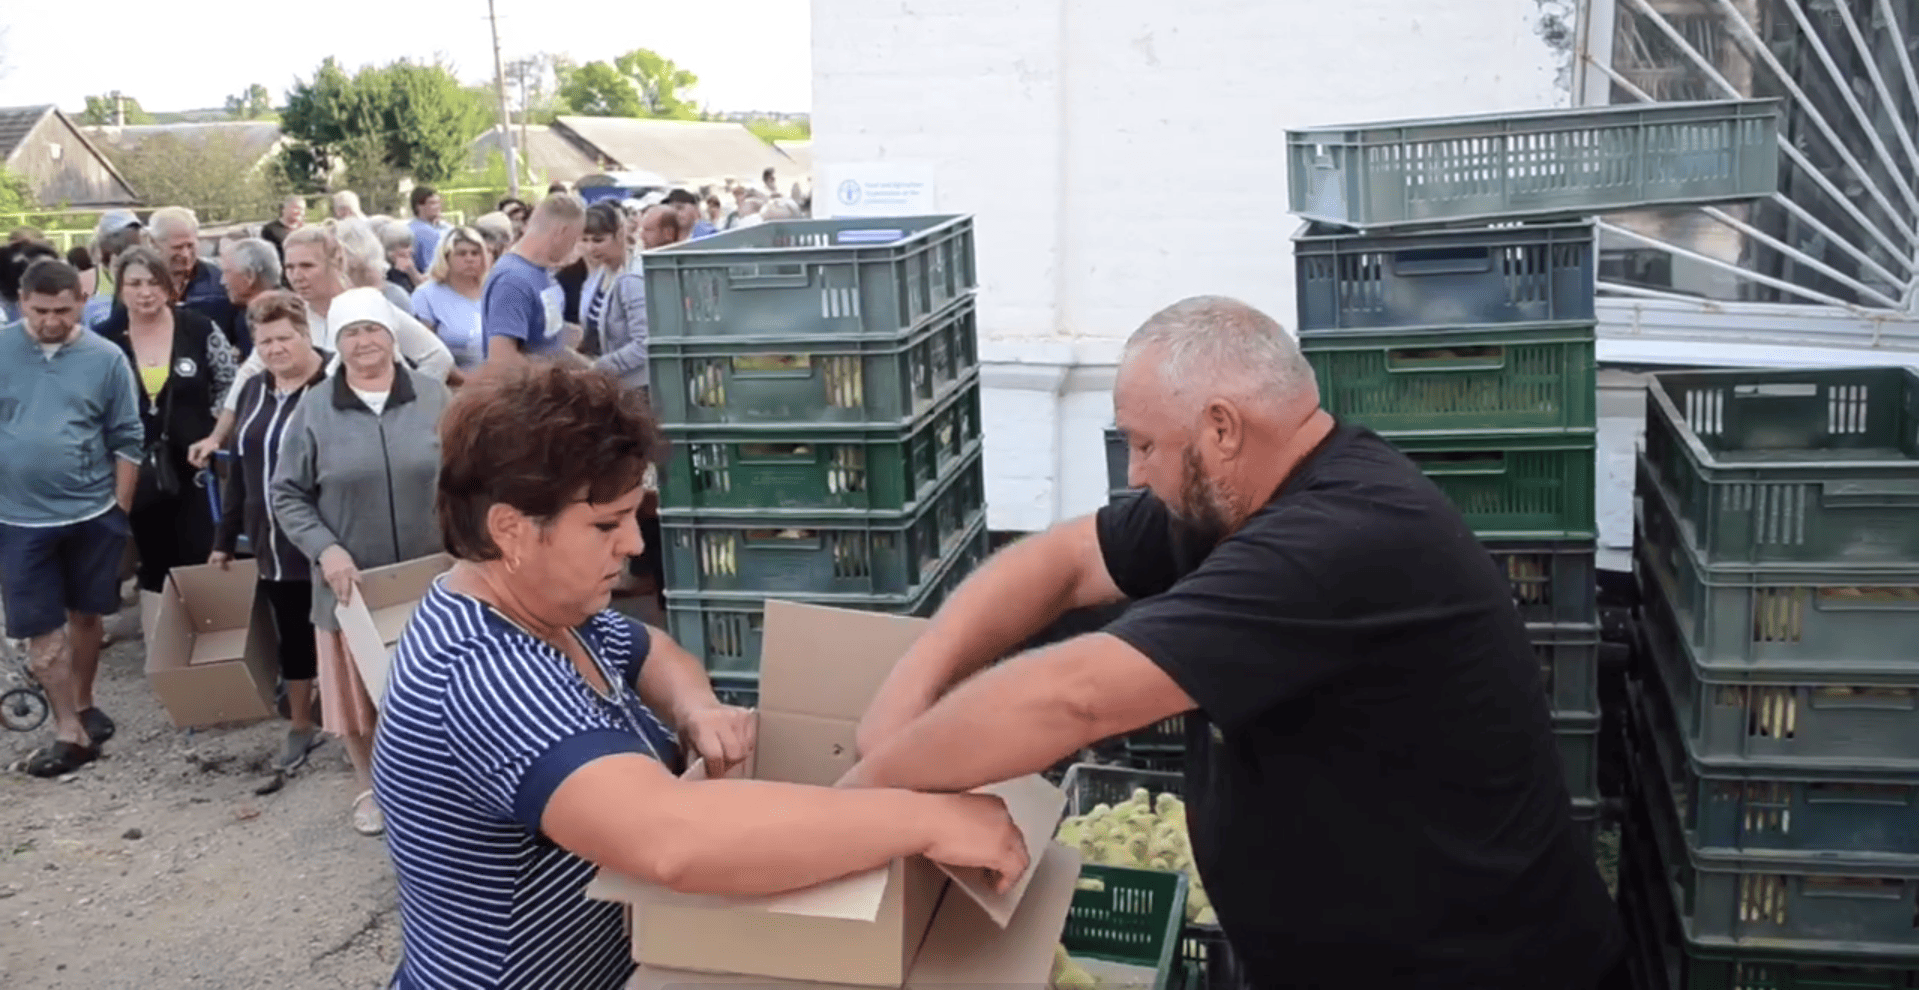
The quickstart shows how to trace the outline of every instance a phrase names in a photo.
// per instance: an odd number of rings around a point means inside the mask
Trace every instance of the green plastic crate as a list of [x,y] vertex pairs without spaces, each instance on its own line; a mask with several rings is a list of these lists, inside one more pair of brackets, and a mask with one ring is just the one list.
[[1598,737],[1601,721],[1597,714],[1554,713],[1552,722],[1555,742],[1562,764],[1569,793],[1574,802],[1591,802],[1599,799],[1598,776]]
[[911,595],[961,543],[985,515],[983,464],[977,456],[920,501],[912,513],[821,514],[804,511],[769,511],[750,516],[665,508],[660,513],[667,591],[799,594]]
[[1328,332],[1422,327],[1449,330],[1547,322],[1591,322],[1594,318],[1595,226],[1589,218],[1570,223],[1518,225],[1482,229],[1369,235],[1309,223],[1294,239],[1299,335],[1303,343]]
[[906,595],[818,594],[768,594],[757,592],[692,593],[669,590],[666,595],[667,628],[674,641],[704,662],[709,672],[736,684],[736,676],[757,676],[762,650],[764,604],[769,597],[817,605],[929,617],[988,555],[989,541],[983,516],[937,569],[929,572],[927,584]]
[[[1589,631],[1597,621],[1596,539],[1571,540],[1484,540],[1483,544],[1511,586],[1513,600],[1522,620],[1530,627],[1576,627]],[[1535,628],[1535,639],[1542,632]]]
[[784,337],[752,339],[729,338],[685,341],[652,341],[649,345],[649,375],[662,423],[669,426],[736,424],[904,425],[935,407],[947,395],[976,381],[978,369],[976,314],[971,297],[954,304],[902,340],[883,340]]
[[1571,431],[1537,435],[1498,433],[1392,437],[1391,442],[1413,460],[1461,512],[1472,531],[1483,539],[1593,539],[1595,532],[1595,431]]
[[[1187,880],[1183,874],[1084,864],[1081,868],[1082,885],[1073,896],[1060,941],[1070,956],[1129,968],[1123,975],[1138,974],[1139,982],[1126,985],[1149,985],[1157,990],[1167,990],[1173,979],[1187,899]],[[1102,889],[1086,889],[1088,881],[1097,881]]]
[[1467,431],[1590,430],[1596,426],[1596,382],[1593,323],[1587,322],[1439,333],[1329,333],[1301,337],[1301,349],[1315,370],[1323,406],[1335,415],[1363,424],[1387,436]]
[[774,221],[643,254],[650,341],[683,341],[689,338],[768,335],[897,337],[976,289],[972,217],[961,215]]
[[1771,196],[1778,187],[1780,104],[1769,99],[1617,106],[1426,119],[1288,130],[1289,211],[1315,221],[1363,230],[1448,223],[1599,214],[1664,205],[1695,205]]
[[980,391],[976,380],[948,396],[930,415],[908,427],[845,427],[667,428],[672,458],[660,486],[663,507],[757,514],[767,509],[866,512],[909,512],[943,481],[972,462],[982,449]]
[[1851,566],[1919,567],[1919,374],[1904,368],[1710,371],[1654,374],[1648,386],[1645,449],[1652,475],[1675,499],[1686,541],[1710,563],[1822,563]]
[[1536,626],[1529,629],[1531,644],[1540,667],[1542,683],[1549,706],[1556,715],[1595,717],[1601,711],[1598,696],[1598,655],[1601,639],[1597,626]]
[[1672,500],[1650,476],[1650,466],[1640,457],[1637,490],[1640,554],[1675,615],[1681,634],[1700,664],[1712,669],[1819,669],[1900,674],[1919,681],[1919,560],[1900,570],[1825,564],[1706,566],[1683,537]]

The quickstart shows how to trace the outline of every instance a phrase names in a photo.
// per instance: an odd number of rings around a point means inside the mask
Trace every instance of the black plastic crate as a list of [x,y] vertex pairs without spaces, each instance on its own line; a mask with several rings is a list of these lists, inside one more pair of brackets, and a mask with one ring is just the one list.
[[1596,542],[1591,538],[1575,540],[1488,540],[1481,541],[1512,585],[1513,597],[1523,620],[1530,625],[1594,625],[1597,614],[1596,578]]
[[912,513],[871,513],[861,517],[800,511],[763,513],[751,515],[709,513],[698,510],[663,509],[661,513],[667,592],[748,592],[805,595],[838,594],[911,596],[985,517],[983,465],[977,456],[925,497]]
[[758,675],[763,640],[764,606],[769,597],[793,600],[809,604],[923,616],[930,616],[987,555],[989,546],[983,517],[929,576],[929,584],[910,595],[815,595],[744,592],[693,593],[668,590],[666,609],[669,635],[689,652],[703,661],[713,675]]
[[662,423],[669,426],[709,426],[725,424],[906,425],[936,406],[949,393],[976,380],[978,369],[976,309],[971,296],[956,302],[898,341],[803,336],[652,341],[648,346],[650,382]]
[[662,474],[663,507],[738,512],[798,509],[828,511],[911,511],[923,496],[979,455],[982,448],[979,387],[976,381],[946,397],[933,413],[908,427],[837,427],[736,429],[731,427],[667,429],[671,450],[670,468]]
[[1594,319],[1595,227],[1590,220],[1572,222],[1523,224],[1428,233],[1364,234],[1311,223],[1293,240],[1301,337],[1321,331],[1431,327],[1451,329],[1485,325]]
[[1542,680],[1548,702],[1554,714],[1597,716],[1601,710],[1598,694],[1598,654],[1600,646],[1597,629],[1590,626],[1551,626],[1530,628],[1531,644],[1540,666]]
[[1597,715],[1576,716],[1555,714],[1553,724],[1555,741],[1571,799],[1575,802],[1596,802],[1600,797],[1598,783],[1598,759],[1600,719]]
[[1649,696],[1640,685],[1631,684],[1627,740],[1631,769],[1645,784],[1644,792],[1656,812],[1677,822],[1689,847],[1727,856],[1801,855],[1905,858],[1919,863],[1919,774],[1901,777],[1869,772],[1832,771],[1824,774],[1757,764],[1708,766],[1690,755],[1662,698]]

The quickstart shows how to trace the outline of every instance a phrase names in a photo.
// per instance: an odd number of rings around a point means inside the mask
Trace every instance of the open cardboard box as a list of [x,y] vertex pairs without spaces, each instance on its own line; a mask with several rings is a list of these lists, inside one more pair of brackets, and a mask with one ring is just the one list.
[[147,651],[146,668],[149,684],[177,728],[191,728],[262,720],[276,716],[275,698],[278,675],[278,642],[269,606],[257,590],[257,563],[250,559],[232,561],[226,569],[215,565],[178,566],[169,573]]
[[369,697],[378,708],[382,703],[393,650],[434,579],[454,566],[452,556],[442,553],[360,572],[357,591],[351,604],[334,606],[337,620]]
[[[1061,791],[1034,775],[985,788],[1003,798],[1026,840],[1031,866],[1012,891],[998,895],[980,870],[949,870],[918,857],[787,894],[759,898],[686,895],[603,870],[587,888],[587,896],[626,904],[636,962],[664,983],[695,982],[757,985],[789,980],[863,987],[929,986],[936,982],[1045,982],[1079,871],[1077,854],[1050,841],[1065,803]],[[831,787],[853,764],[856,723],[891,667],[925,628],[925,619],[771,601],[766,604],[756,756],[731,775]],[[696,763],[687,776],[701,780],[704,769]]]

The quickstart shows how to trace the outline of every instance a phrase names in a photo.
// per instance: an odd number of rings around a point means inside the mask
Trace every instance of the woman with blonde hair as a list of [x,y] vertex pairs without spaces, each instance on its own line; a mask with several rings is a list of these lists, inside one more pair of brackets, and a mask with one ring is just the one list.
[[[306,302],[313,345],[336,354],[328,368],[335,371],[341,362],[334,339],[337,326],[328,316],[332,300],[355,286],[348,269],[357,263],[364,275],[366,264],[363,256],[356,262],[333,231],[342,225],[307,226],[287,236],[285,276],[292,290]],[[394,333],[398,355],[420,373],[455,387],[464,381],[451,352],[439,338],[411,315],[410,299],[404,308],[396,307],[384,324]],[[234,427],[239,389],[229,390],[226,403],[213,432],[194,445],[190,453],[195,466],[202,466],[230,439]],[[241,381],[266,368],[256,353],[240,366]],[[375,283],[386,285],[382,274]]]
[[413,291],[412,312],[416,318],[435,331],[454,355],[456,363],[462,371],[471,371],[484,361],[481,309],[484,280],[494,258],[483,235],[471,227],[458,227],[447,232],[441,239],[426,281]]

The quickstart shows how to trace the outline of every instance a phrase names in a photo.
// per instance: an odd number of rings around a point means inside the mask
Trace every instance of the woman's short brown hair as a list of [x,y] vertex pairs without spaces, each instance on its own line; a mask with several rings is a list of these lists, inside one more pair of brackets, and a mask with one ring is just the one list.
[[247,306],[246,314],[249,326],[256,327],[280,320],[287,320],[310,339],[310,325],[307,306],[304,300],[294,293],[283,290],[269,290],[254,298]]
[[541,361],[468,380],[447,409],[439,426],[442,447],[436,511],[447,551],[457,558],[472,561],[497,560],[503,555],[488,533],[487,514],[494,504],[504,504],[543,524],[577,501],[606,504],[640,487],[649,464],[660,456],[665,447],[644,394],[625,387],[607,372]]
[[139,245],[127,249],[116,257],[113,266],[113,276],[116,296],[125,283],[125,272],[130,267],[138,266],[144,268],[158,284],[169,300],[175,300],[177,287],[166,261],[158,251],[146,245]]

